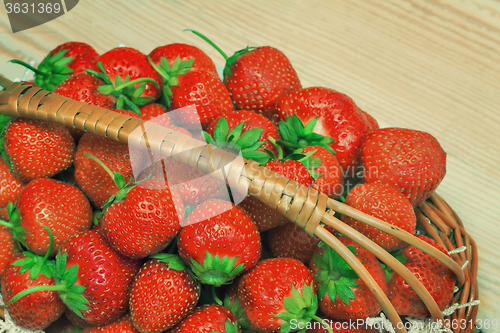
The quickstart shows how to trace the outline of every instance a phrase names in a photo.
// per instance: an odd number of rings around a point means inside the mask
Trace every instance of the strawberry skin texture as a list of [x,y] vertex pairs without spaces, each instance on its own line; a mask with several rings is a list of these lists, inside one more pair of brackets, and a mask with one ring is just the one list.
[[6,270],[10,267],[9,265],[13,260],[14,256],[18,254],[20,250],[16,240],[14,238],[9,228],[0,224],[0,281]]
[[[106,70],[112,82],[115,83],[115,79],[117,74],[124,80],[128,74],[131,81],[140,78],[150,78],[156,81],[160,87],[160,89],[156,88],[152,83],[148,82],[141,97],[153,97],[155,100],[159,98],[161,93],[161,88],[163,84],[163,79],[153,68],[148,61],[146,55],[135,49],[128,47],[117,47],[103,54],[97,59],[96,63],[101,62]],[[101,70],[95,65],[92,69],[98,72]],[[138,87],[139,83],[134,86]]]
[[[66,308],[56,291],[37,291],[21,298],[7,307],[9,314],[16,325],[22,327],[32,330],[42,330],[58,319],[64,312]],[[52,278],[48,278],[41,273],[33,280],[29,277],[30,272],[29,270],[19,275],[20,266],[9,265],[1,280],[1,293],[6,304],[16,295],[21,292],[32,287],[54,285],[56,281]],[[12,262],[27,258],[24,254],[18,254],[13,258]]]
[[176,117],[174,120],[182,127],[189,129],[196,129],[201,121],[201,127],[205,128],[217,117],[223,114],[233,111],[233,107],[230,95],[223,83],[219,78],[205,71],[191,71],[178,77],[179,84],[171,87],[172,95],[173,93],[171,108],[176,109],[192,105],[196,105],[197,114],[190,115],[186,117]]
[[242,110],[238,111],[235,111],[222,115],[212,121],[206,131],[209,134],[213,137],[215,128],[219,119],[223,117],[227,120],[229,127],[229,132],[235,127],[245,121],[242,131],[242,134],[251,129],[256,128],[261,128],[263,131],[258,141],[262,141],[265,143],[257,150],[264,151],[265,148],[270,150],[277,154],[276,146],[271,143],[267,138],[271,137],[277,140],[281,138],[279,134],[278,130],[270,120],[259,114],[249,111]]
[[313,132],[332,138],[334,142],[330,143],[330,147],[336,152],[336,157],[344,171],[349,171],[358,165],[358,157],[357,153],[364,137],[369,132],[367,121],[359,111],[359,109],[351,98],[346,95],[328,88],[318,87],[311,87],[292,92],[284,97],[278,104],[278,113],[281,120],[285,121],[287,116],[297,115],[301,120],[305,124],[318,115],[318,120]]
[[104,85],[104,81],[91,74],[84,72],[73,74],[70,76],[60,84],[54,88],[53,93],[73,99],[77,101],[110,109],[114,109],[116,102],[116,97],[110,94],[108,95],[104,95],[97,91],[97,87]]
[[302,290],[305,285],[314,287],[314,280],[313,275],[309,269],[298,260],[287,258],[277,258],[275,259],[268,259],[261,261],[249,272],[242,277],[238,289],[238,297],[251,323],[262,332],[278,332],[281,326],[286,321],[274,316],[282,312],[286,312],[283,302],[285,297],[291,297],[292,285],[302,294]]
[[293,258],[307,264],[317,249],[318,248],[319,238],[310,236],[301,228],[293,223],[291,222],[273,229],[268,232],[268,243],[274,256],[278,258]]
[[14,171],[23,181],[27,182],[34,179],[46,177],[50,177],[66,169],[72,164],[75,152],[75,143],[68,130],[65,126],[58,124],[44,121],[25,118],[16,118],[9,123],[4,133],[5,143],[5,150],[11,161]]
[[363,115],[367,122],[369,130],[369,132],[374,131],[379,129],[380,127],[376,119],[371,115],[368,112],[361,110],[358,111]]
[[87,327],[82,329],[81,333],[141,333],[134,326],[132,320],[131,315],[128,313],[112,323],[104,326],[96,327]]
[[[400,255],[408,258],[405,267],[412,271],[417,278],[423,283],[434,299],[442,311],[452,300],[455,283],[455,278],[454,273],[434,258],[428,255],[419,249],[411,246],[402,251]],[[389,283],[389,290],[388,297],[398,314],[424,317],[430,314],[423,302],[412,288],[395,271]],[[435,247],[448,256],[450,255],[433,240],[424,236],[416,236]]]
[[[180,257],[188,266],[192,267],[191,259],[195,261],[202,266],[207,256],[207,252],[214,257],[218,255],[220,259],[227,256],[229,260],[236,257],[234,268],[243,263],[245,272],[254,267],[258,260],[260,255],[260,235],[255,225],[249,216],[239,207],[231,203],[221,200],[213,199],[205,202],[197,207],[188,217],[179,235],[178,242],[178,246]],[[207,219],[205,216],[206,211],[215,211],[220,213]]]
[[[352,189],[346,199],[345,203],[350,206],[363,212],[380,219],[398,228],[414,234],[416,226],[416,216],[409,200],[396,189],[386,185],[373,183],[371,184],[360,184]],[[351,226],[369,238],[374,242],[390,252],[402,249],[408,246],[408,244],[393,236],[346,216],[342,216],[342,221]]]
[[86,288],[82,295],[89,301],[88,310],[82,311],[83,318],[92,325],[101,326],[111,323],[125,313],[129,305],[129,295],[134,278],[140,267],[140,262],[125,257],[116,252],[105,240],[99,231],[93,230],[88,230],[75,235],[64,244],[61,250],[62,254],[67,253],[66,269],[76,264],[79,266],[77,284]]
[[225,324],[228,320],[231,324],[238,324],[238,327],[237,332],[241,332],[236,318],[232,312],[223,306],[215,304],[211,304],[209,305],[205,305],[197,308],[180,323],[178,325],[167,331],[167,333],[211,333],[213,332],[226,333]]
[[100,208],[112,195],[118,192],[118,188],[111,177],[106,173],[104,169],[91,159],[85,156],[86,152],[96,157],[109,167],[112,172],[118,172],[122,174],[127,184],[133,177],[133,173],[129,153],[129,148],[127,144],[116,141],[90,133],[85,133],[80,140],[76,151],[74,164],[75,168],[75,178],[79,186],[93,204]]
[[334,155],[324,148],[319,146],[307,146],[302,149],[303,154],[316,150],[316,151],[312,156],[320,159],[322,163],[311,171],[313,171],[322,175],[314,180],[312,187],[334,199],[338,198],[343,193],[343,176],[342,169],[337,159]]
[[190,70],[195,71],[206,71],[217,77],[218,77],[216,66],[210,57],[200,49],[191,45],[180,43],[175,43],[155,48],[149,55],[154,64],[159,64],[162,57],[166,58],[171,66],[172,66],[178,56],[181,61],[186,61],[191,59],[195,59],[193,64]]
[[187,270],[176,270],[169,268],[168,264],[156,259],[151,259],[142,267],[135,279],[132,289],[130,299],[130,309],[135,327],[142,333],[157,333],[162,332],[178,323],[190,313],[195,307],[200,295],[200,291],[197,283]]
[[26,246],[34,253],[43,257],[48,249],[50,241],[46,229],[41,225],[44,225],[50,228],[54,237],[54,244],[51,255],[55,255],[60,247],[72,236],[79,232],[87,230],[92,226],[92,210],[89,201],[79,189],[71,185],[51,179],[43,178],[31,181],[26,187],[19,198],[17,206],[19,210],[21,219],[21,225],[26,231]]
[[278,102],[287,94],[302,87],[298,75],[288,59],[281,51],[269,46],[264,46],[249,51],[239,56],[236,61],[231,67],[231,74],[225,77],[225,84],[235,104],[236,109],[253,111],[259,113],[268,118],[269,118],[275,113]]
[[115,250],[128,257],[139,259],[157,253],[166,248],[177,235],[181,228],[181,223],[184,219],[184,206],[176,191],[167,187],[159,180],[150,179],[143,182],[131,189],[123,201],[118,201],[111,205],[104,213],[102,230],[106,238]]
[[283,162],[275,160],[271,160],[263,166],[288,178],[296,181],[307,187],[311,186],[313,182],[313,179],[306,167],[301,163],[297,161],[291,160],[287,160]]
[[[368,317],[377,315],[381,311],[381,307],[361,279],[359,278],[352,280],[360,286],[351,288],[356,298],[350,300],[350,306],[344,303],[337,294],[335,300],[332,301],[327,291],[319,301],[319,308],[327,317],[339,320],[350,320],[363,319]],[[338,237],[345,245],[354,247],[356,257],[360,260],[371,275],[380,286],[383,292],[387,294],[388,290],[387,282],[382,267],[375,256],[348,238],[344,237]],[[308,266],[315,275],[319,271],[319,267],[315,263],[314,255]],[[323,254],[323,247],[319,247],[316,253]],[[316,280],[317,288],[321,286],[320,282]]]
[[0,158],[0,207],[6,207],[10,202],[14,203],[17,199],[22,191],[25,185],[15,174],[11,172],[9,167],[4,159]]
[[86,69],[91,68],[95,64],[97,59],[99,56],[95,49],[86,43],[78,42],[68,42],[60,45],[53,50],[51,54],[54,55],[58,53],[59,51],[68,50],[64,57],[64,58],[73,57],[73,59],[65,66],[67,66],[73,69],[74,73],[82,72]]
[[360,148],[359,155],[364,168],[364,182],[369,183],[379,183],[395,187],[406,196],[414,207],[418,206],[431,195],[444,177],[446,172],[446,154],[435,137],[428,133],[415,130],[399,128],[383,128],[368,134]]

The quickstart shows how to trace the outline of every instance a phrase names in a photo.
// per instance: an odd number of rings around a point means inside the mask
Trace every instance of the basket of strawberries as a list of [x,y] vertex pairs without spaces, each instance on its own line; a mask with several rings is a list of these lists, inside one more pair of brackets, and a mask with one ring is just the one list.
[[202,34],[192,31],[220,51],[226,62],[221,79],[212,60],[197,47],[180,43],[161,46],[146,55],[130,47],[118,47],[100,55],[88,44],[72,42],[56,47],[37,68],[15,59],[36,74],[34,82],[12,82],[0,75],[0,110],[2,125],[0,172],[1,240],[0,266],[3,325],[9,329],[96,332],[378,332],[472,332],[478,307],[477,246],[454,211],[435,191],[446,172],[446,154],[436,138],[427,132],[401,128],[379,128],[377,121],[346,95],[326,87],[304,87],[286,55],[272,47],[246,47],[229,57]]

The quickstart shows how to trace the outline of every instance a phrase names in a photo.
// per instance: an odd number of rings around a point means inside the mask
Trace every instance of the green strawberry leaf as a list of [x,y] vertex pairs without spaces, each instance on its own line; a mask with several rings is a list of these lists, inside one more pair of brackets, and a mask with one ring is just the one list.
[[169,268],[174,270],[181,271],[186,269],[186,266],[179,256],[174,254],[160,253],[159,254],[155,254],[150,256],[150,258],[154,258],[159,260],[167,264]]
[[221,117],[218,121],[214,130],[214,140],[217,142],[225,142],[227,136],[229,131],[229,126],[227,121],[225,117]]
[[217,254],[214,258],[207,250],[203,265],[201,265],[192,258],[189,264],[198,281],[204,284],[219,286],[229,283],[239,274],[245,269],[244,264],[241,264],[235,267],[237,257],[228,258],[226,255],[221,259]]
[[9,228],[15,240],[20,244],[25,245],[26,239],[25,237],[26,231],[21,225],[21,219],[19,210],[15,207],[12,202],[7,204],[7,209],[9,217],[9,222],[4,221],[0,219],[0,224]]

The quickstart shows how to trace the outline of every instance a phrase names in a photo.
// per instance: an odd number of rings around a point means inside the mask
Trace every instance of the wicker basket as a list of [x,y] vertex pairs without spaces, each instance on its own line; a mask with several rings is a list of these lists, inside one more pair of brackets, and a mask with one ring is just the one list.
[[[430,245],[408,233],[332,199],[323,194],[269,170],[250,160],[235,163],[236,156],[214,146],[209,145],[167,128],[102,108],[75,101],[25,84],[11,82],[0,76],[0,85],[9,88],[0,94],[0,113],[9,116],[21,116],[51,121],[103,136],[138,147],[147,147],[152,153],[173,159],[212,175],[227,183],[233,190],[254,196],[259,200],[280,212],[311,235],[316,235],[337,252],[353,269],[372,292],[397,333],[407,332],[399,316],[378,284],[361,263],[341,242],[322,226],[327,225],[350,238],[373,254],[406,280],[424,302],[434,320],[446,321],[438,306],[424,286],[412,273],[386,251],[361,234],[334,217],[333,211],[349,216],[399,238],[431,255],[453,271],[457,278],[459,289],[454,298],[453,303],[463,304],[476,299],[478,295],[476,279],[477,265],[477,250],[474,242],[465,231],[459,218],[441,198],[435,195],[417,210],[418,219],[427,233],[446,249],[453,250],[465,246],[465,252],[453,253],[451,259]],[[478,306],[469,306],[453,311],[449,319],[464,319],[474,321]],[[470,322],[465,329],[458,328],[453,332],[470,332],[472,328]],[[221,171],[213,174],[214,169]]]

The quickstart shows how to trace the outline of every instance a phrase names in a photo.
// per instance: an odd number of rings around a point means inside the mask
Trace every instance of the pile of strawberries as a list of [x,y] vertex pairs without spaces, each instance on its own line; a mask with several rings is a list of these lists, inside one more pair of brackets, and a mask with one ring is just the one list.
[[[17,325],[30,329],[46,329],[64,313],[81,332],[329,332],[374,332],[372,328],[343,325],[348,321],[377,316],[382,310],[364,283],[336,252],[251,196],[237,205],[224,199],[225,185],[197,170],[173,161],[163,163],[159,158],[141,169],[156,170],[141,180],[134,179],[132,162],[127,145],[57,124],[25,118],[12,119],[2,116],[0,175],[0,264],[1,292],[9,313]],[[333,89],[322,87],[303,88],[296,72],[283,52],[271,47],[247,47],[229,57],[201,34],[195,32],[218,49],[226,60],[222,81],[212,60],[197,47],[178,43],[158,47],[146,55],[130,47],[116,48],[100,55],[88,44],[71,42],[56,47],[36,69],[16,59],[35,73],[34,85],[61,95],[146,120],[162,119],[162,125],[221,147],[232,143],[244,156],[301,183],[413,234],[417,228],[414,209],[431,195],[445,175],[446,154],[434,137],[428,133],[402,128],[379,128],[376,119],[358,107],[351,98]],[[454,274],[432,257],[394,237],[343,215],[341,219],[394,255],[423,282],[442,310],[451,302],[455,281]],[[400,315],[429,316],[426,307],[406,282],[378,261],[376,257],[346,237],[331,231],[361,260],[386,293]],[[167,111],[195,104],[198,117],[168,117]],[[430,238],[420,235],[421,239],[446,252]],[[195,132],[201,122],[203,133]]]

